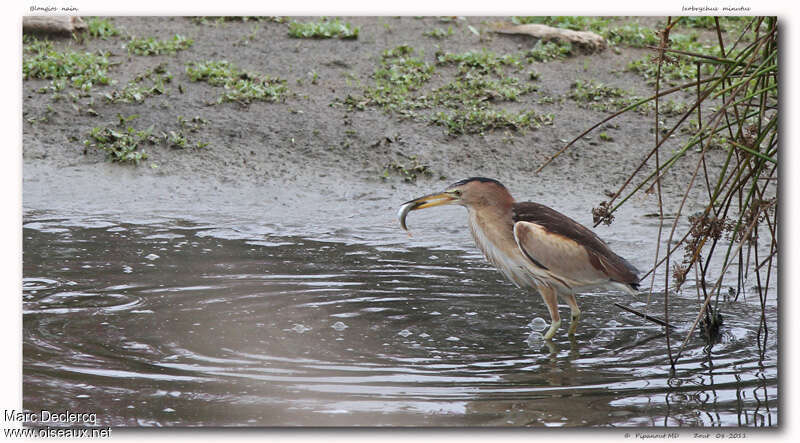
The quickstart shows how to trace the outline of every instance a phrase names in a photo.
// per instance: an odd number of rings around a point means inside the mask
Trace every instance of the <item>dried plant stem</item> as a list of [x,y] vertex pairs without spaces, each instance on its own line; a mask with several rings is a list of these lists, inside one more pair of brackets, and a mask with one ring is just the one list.
[[[711,296],[721,285],[725,272],[732,262],[728,262],[721,272],[717,282],[714,287],[706,297],[694,321],[680,347],[675,358],[677,360],[682,353],[691,336],[705,312],[711,299]],[[744,238],[748,238],[753,228],[756,224],[757,218],[754,218],[753,222],[749,226],[745,234]],[[741,249],[745,242],[743,238],[736,250]]]

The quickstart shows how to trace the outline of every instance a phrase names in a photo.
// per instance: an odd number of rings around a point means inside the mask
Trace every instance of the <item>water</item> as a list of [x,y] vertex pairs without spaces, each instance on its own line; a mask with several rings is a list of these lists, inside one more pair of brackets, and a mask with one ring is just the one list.
[[[690,339],[672,377],[662,331],[613,306],[614,301],[645,310],[645,295],[635,300],[621,293],[586,294],[578,298],[585,316],[573,341],[567,337],[568,319],[551,345],[539,338],[548,312],[538,296],[514,288],[484,262],[460,230],[441,231],[444,238],[460,238],[463,242],[406,241],[395,226],[337,230],[313,240],[295,230],[257,224],[231,225],[167,218],[66,217],[29,211],[24,218],[23,345],[23,403],[27,410],[96,412],[98,425],[141,426],[777,426],[777,305],[767,304],[767,336],[759,328],[760,309],[756,296],[722,305],[725,325],[720,342],[709,346],[698,333]],[[695,296],[672,296],[671,321],[679,327],[671,336],[675,353],[698,309]],[[662,316],[663,308],[654,297],[647,312]]]

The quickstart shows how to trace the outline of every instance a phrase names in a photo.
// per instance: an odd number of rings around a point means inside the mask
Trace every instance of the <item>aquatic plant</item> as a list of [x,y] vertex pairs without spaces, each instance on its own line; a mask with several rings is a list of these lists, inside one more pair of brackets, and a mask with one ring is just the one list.
[[[669,335],[666,335],[667,348],[673,369],[691,334],[699,325],[711,340],[720,327],[720,300],[736,299],[745,291],[745,281],[754,277],[761,306],[757,344],[764,345],[767,335],[765,308],[767,290],[776,280],[777,237],[778,225],[777,211],[778,131],[778,30],[776,17],[754,17],[726,44],[719,18],[715,18],[716,44],[708,51],[677,49],[671,45],[671,32],[683,20],[670,18],[660,34],[660,41],[648,63],[647,71],[653,73],[654,95],[637,101],[594,125],[571,141],[541,166],[539,171],[583,136],[614,118],[651,102],[655,111],[654,125],[655,143],[620,188],[593,210],[596,224],[612,222],[614,213],[637,193],[655,193],[658,201],[659,232],[653,267],[642,278],[650,277],[650,293],[658,273],[665,279],[665,321],[669,319],[669,300],[671,283],[676,290],[693,274],[700,308],[687,336],[677,353],[673,353]],[[678,163],[693,162],[693,172],[680,202],[676,207],[665,210],[662,197],[661,181]],[[673,125],[665,126],[661,99],[667,95],[689,92],[696,98],[683,110],[674,108],[667,111],[681,115]],[[694,66],[694,80],[665,90],[661,89],[665,65]],[[696,189],[705,197],[704,210],[693,214],[685,214],[687,198]],[[724,153],[724,161],[719,169],[710,168],[705,159],[711,151],[721,149]],[[689,137],[678,149],[667,149],[665,142],[681,131]],[[738,268],[736,285],[723,285],[725,275],[730,267]],[[678,227],[680,220],[688,221],[689,227],[680,235]],[[668,228],[666,252],[659,248]],[[765,243],[769,249],[765,256],[759,247]],[[672,221],[669,227],[665,214],[671,214]],[[709,266],[712,262],[720,263],[717,269]]]

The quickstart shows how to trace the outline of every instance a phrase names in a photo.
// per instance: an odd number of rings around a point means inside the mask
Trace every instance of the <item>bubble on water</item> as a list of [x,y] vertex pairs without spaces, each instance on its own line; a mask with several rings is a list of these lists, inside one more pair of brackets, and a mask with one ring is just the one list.
[[525,341],[531,349],[537,349],[541,348],[541,347],[544,342],[544,336],[539,332],[531,332]]
[[451,336],[446,338],[447,341],[451,341],[455,342],[460,341],[460,338],[453,336]]
[[547,327],[547,323],[544,319],[540,317],[535,317],[537,318],[532,319],[528,325],[532,330],[536,331],[540,331]]
[[295,324],[293,328],[290,329],[298,333],[303,333],[312,329],[300,324]]
[[157,254],[151,253],[144,257],[144,258],[153,261],[151,260],[155,260],[159,258],[160,258]]
[[342,331],[348,327],[347,325],[340,321],[338,321],[331,326],[332,328],[338,331]]
[[468,312],[464,314],[467,316],[473,316],[477,315],[477,312]]
[[133,268],[127,265],[124,265],[123,268],[123,272],[126,273],[131,273],[133,272]]
[[429,313],[431,315],[437,316],[442,314],[441,313],[437,311],[434,311]]
[[613,320],[609,320],[606,324],[606,326],[611,327],[618,327],[622,325],[622,323],[612,319]]
[[427,338],[431,336],[430,335],[426,333],[422,332],[424,333],[419,334],[419,337],[423,338]]
[[399,332],[398,331],[398,335],[402,336],[403,337],[407,337],[411,335],[413,333],[406,329],[404,329]]
[[170,412],[175,412],[175,409],[168,407],[162,410],[163,412],[172,413]]

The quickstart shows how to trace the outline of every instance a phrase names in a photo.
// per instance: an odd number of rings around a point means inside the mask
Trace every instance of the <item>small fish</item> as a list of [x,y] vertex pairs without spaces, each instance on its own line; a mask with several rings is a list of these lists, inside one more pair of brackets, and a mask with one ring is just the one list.
[[400,208],[398,212],[398,217],[400,222],[401,228],[407,232],[410,237],[411,235],[406,224],[406,218],[408,213],[422,203],[416,200],[412,200],[403,204]]
[[[429,194],[407,202],[401,206],[398,212],[398,217],[402,228],[408,232],[408,229],[405,221],[408,213],[413,210],[419,209],[451,203],[457,199],[452,193],[446,192],[438,192],[440,193]],[[410,231],[408,236],[411,236]]]

